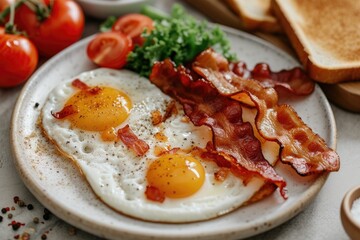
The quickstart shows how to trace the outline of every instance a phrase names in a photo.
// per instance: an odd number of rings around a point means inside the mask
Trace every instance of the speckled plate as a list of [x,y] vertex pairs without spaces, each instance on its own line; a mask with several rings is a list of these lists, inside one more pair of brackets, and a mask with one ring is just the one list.
[[[318,178],[297,176],[290,167],[281,165],[276,170],[287,180],[289,197],[285,202],[277,191],[269,197],[257,203],[239,209],[221,217],[208,221],[184,224],[163,224],[146,222],[127,217],[113,211],[97,199],[86,182],[69,160],[58,155],[55,148],[44,138],[37,125],[40,111],[50,90],[60,83],[95,67],[87,58],[85,50],[90,37],[72,46],[48,61],[35,73],[25,86],[18,100],[13,114],[11,136],[15,164],[20,176],[25,184],[40,202],[60,218],[79,228],[99,236],[111,239],[129,238],[134,239],[232,239],[243,238],[261,233],[282,224],[302,211],[313,199],[326,181],[327,175],[322,175]],[[298,65],[297,61],[287,54],[271,45],[250,35],[224,27],[232,43],[233,50],[252,67],[257,62],[268,62],[273,70],[285,69]],[[334,118],[328,102],[320,88],[316,86],[314,93],[310,96],[301,98],[295,97],[290,98],[285,101],[292,104],[304,121],[317,133],[324,138],[331,147],[335,147],[336,132]]]

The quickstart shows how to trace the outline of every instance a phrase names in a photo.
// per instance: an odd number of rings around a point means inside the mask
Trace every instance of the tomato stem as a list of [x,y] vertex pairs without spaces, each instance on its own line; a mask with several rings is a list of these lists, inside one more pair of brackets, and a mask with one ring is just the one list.
[[50,15],[50,11],[49,6],[47,6],[43,0],[32,0],[32,2],[35,6],[35,13],[39,21],[41,22],[48,18]]
[[16,31],[16,26],[14,24],[15,12],[15,8],[16,2],[15,1],[11,2],[11,3],[9,7],[10,7],[10,17],[8,22],[6,23],[5,28],[5,33],[9,33],[14,34],[18,31]]
[[[9,15],[11,7],[11,5],[7,7],[0,13],[0,22],[1,24],[5,23],[5,18]],[[18,8],[21,5],[26,1],[24,0],[20,0],[15,2],[15,7],[14,9]]]

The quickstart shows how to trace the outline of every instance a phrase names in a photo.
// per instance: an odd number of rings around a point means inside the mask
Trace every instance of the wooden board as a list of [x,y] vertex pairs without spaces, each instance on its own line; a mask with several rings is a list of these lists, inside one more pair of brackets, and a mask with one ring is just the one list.
[[[348,82],[337,84],[320,84],[329,101],[342,108],[349,111],[360,113],[360,80],[355,82]],[[240,17],[229,9],[224,0],[186,0],[186,2],[194,7],[208,17],[213,22],[246,31]],[[261,32],[251,32],[251,33],[268,41],[280,48],[286,51],[295,57],[297,57],[285,35],[277,34],[273,34]]]

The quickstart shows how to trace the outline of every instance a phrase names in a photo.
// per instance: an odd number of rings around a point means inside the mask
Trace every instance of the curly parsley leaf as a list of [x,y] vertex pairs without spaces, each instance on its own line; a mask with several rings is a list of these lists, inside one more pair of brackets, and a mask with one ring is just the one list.
[[[193,17],[186,14],[184,9],[179,5],[174,5],[170,17],[162,18],[157,17],[155,20],[155,28],[149,33],[144,32],[142,35],[146,42],[141,46],[136,46],[134,50],[128,55],[127,62],[127,68],[137,72],[143,76],[149,77],[154,62],[163,60],[169,57],[176,64],[184,64],[192,60],[197,55],[204,50],[210,47],[223,54],[228,60],[232,61],[236,59],[235,55],[230,53],[230,45],[223,31],[218,27],[210,28],[206,21],[196,21]],[[151,17],[152,14],[147,15]]]

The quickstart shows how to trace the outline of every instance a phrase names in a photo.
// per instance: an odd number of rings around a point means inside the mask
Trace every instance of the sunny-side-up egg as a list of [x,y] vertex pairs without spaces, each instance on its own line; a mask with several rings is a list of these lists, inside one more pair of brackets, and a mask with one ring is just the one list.
[[[245,187],[241,180],[230,173],[223,181],[216,180],[215,175],[220,169],[215,163],[192,155],[190,151],[193,147],[205,148],[207,142],[211,140],[211,131],[207,126],[195,127],[190,121],[186,121],[181,106],[177,104],[177,113],[172,115],[165,121],[157,125],[153,124],[153,113],[164,115],[172,99],[163,93],[147,79],[141,77],[137,74],[126,70],[97,69],[92,71],[86,72],[71,80],[56,87],[51,92],[42,110],[42,127],[46,136],[54,142],[62,153],[74,161],[95,193],[100,199],[114,210],[139,219],[162,222],[189,222],[210,219],[228,212],[241,206],[257,192],[263,184],[262,180],[254,178]],[[138,156],[121,141],[116,138],[116,131],[127,125],[137,137],[148,144],[149,149],[143,156]],[[150,200],[146,196],[145,191],[149,185],[154,186],[165,195],[165,200],[161,202]],[[72,86],[73,79],[77,79],[94,89],[100,90],[96,95]],[[76,105],[76,112],[60,119],[53,116],[59,112],[69,105]],[[182,151],[159,154],[159,149],[175,149],[176,147]]]

